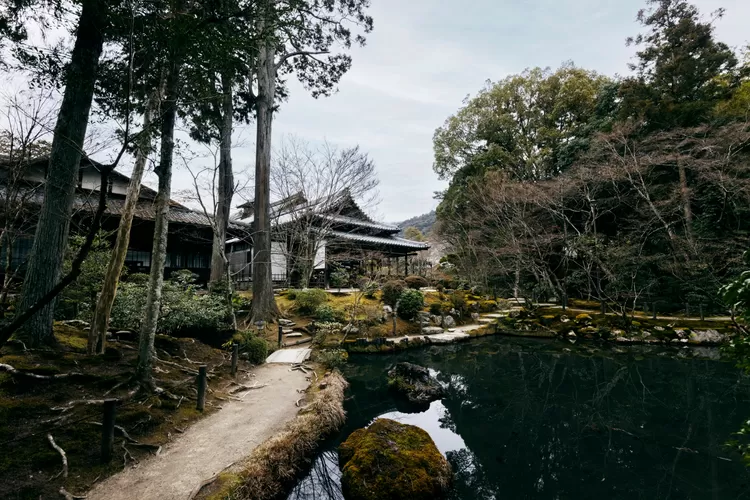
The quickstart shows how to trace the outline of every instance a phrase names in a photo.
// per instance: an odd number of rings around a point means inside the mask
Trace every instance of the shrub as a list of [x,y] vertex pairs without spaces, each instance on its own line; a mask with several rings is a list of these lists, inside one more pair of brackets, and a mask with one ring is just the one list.
[[421,276],[413,275],[405,278],[405,282],[408,287],[412,289],[418,289],[429,286],[429,284],[426,278]]
[[317,309],[321,305],[327,300],[327,295],[325,291],[320,289],[305,289],[296,291],[295,298],[296,305],[299,312],[305,314],[313,314]]
[[341,323],[335,322],[324,322],[316,324],[317,331],[313,339],[313,343],[317,346],[322,346],[326,341],[330,335],[339,334],[343,326]]
[[468,311],[468,304],[466,299],[466,295],[464,291],[456,290],[451,294],[449,298],[452,308],[458,312],[460,316],[464,316]]
[[146,285],[150,279],[149,274],[143,273],[134,273],[128,275],[126,281],[128,283],[136,285],[137,284]]
[[[224,297],[209,293],[199,293],[198,287],[185,281],[185,274],[181,274],[177,280],[166,281],[163,285],[160,318],[157,327],[157,333],[176,336],[209,335],[229,329],[230,312]],[[113,328],[139,331],[147,292],[147,284],[142,284],[139,280],[120,283],[112,310],[110,323]]]
[[321,322],[327,323],[344,321],[344,315],[342,311],[335,310],[332,306],[325,304],[321,304],[315,311],[315,319]]
[[345,365],[348,360],[348,355],[347,351],[340,349],[333,349],[329,350],[323,350],[317,353],[316,357],[316,361],[329,369],[339,369]]
[[382,301],[389,306],[394,307],[398,301],[406,286],[405,282],[400,280],[392,280],[385,283],[382,288]]
[[480,312],[485,313],[496,311],[498,307],[498,303],[496,301],[492,300],[484,300],[486,301],[481,301],[479,304],[479,308]]
[[374,299],[379,287],[378,283],[372,279],[366,278],[361,278],[358,283],[359,288],[365,297],[369,299]]
[[260,364],[264,363],[268,355],[268,345],[265,339],[260,337],[252,331],[244,331],[236,333],[233,338],[223,346],[230,349],[233,342],[238,342],[240,351],[248,354],[248,361],[253,364]]
[[298,292],[298,291],[299,290],[291,289],[286,292],[286,298],[290,300],[295,300]]
[[424,306],[424,297],[421,291],[409,289],[402,293],[398,303],[398,315],[403,319],[409,320],[413,319]]
[[438,316],[442,315],[443,311],[442,304],[440,303],[432,303],[429,310],[432,315]]
[[349,283],[349,274],[344,268],[338,268],[330,273],[329,277],[330,285],[335,288],[341,288],[347,286]]
[[438,283],[436,287],[436,290],[440,293],[442,294],[444,292],[445,288],[443,284],[442,283]]

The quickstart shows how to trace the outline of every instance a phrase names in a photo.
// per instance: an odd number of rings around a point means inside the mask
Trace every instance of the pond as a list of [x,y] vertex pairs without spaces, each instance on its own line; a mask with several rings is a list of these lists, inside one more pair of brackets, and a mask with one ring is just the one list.
[[[703,499],[750,498],[750,472],[738,454],[723,445],[750,415],[750,381],[730,363],[718,360],[718,350],[707,348],[602,347],[543,340],[488,337],[468,343],[419,349],[388,356],[353,356],[344,372],[351,385],[345,406],[349,416],[343,430],[324,445],[309,471],[289,495],[290,500],[342,499],[336,448],[353,430],[369,425],[376,417],[385,417],[425,428],[453,467],[455,478],[451,498],[456,500],[510,498]],[[447,389],[447,397],[420,413],[403,413],[386,387],[385,371],[396,361],[410,361],[430,368]]]

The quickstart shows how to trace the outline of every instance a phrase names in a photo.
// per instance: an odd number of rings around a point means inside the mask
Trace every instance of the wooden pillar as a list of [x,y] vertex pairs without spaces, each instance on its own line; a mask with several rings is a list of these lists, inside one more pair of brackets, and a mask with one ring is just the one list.
[[408,254],[406,254],[405,257],[405,276],[407,276],[409,275],[408,266]]

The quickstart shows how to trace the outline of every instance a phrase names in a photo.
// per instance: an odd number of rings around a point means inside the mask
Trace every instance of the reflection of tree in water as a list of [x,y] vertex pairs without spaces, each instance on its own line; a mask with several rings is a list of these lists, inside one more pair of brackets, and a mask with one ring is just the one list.
[[[456,473],[453,500],[505,498],[742,498],[750,492],[750,473],[735,455],[722,446],[750,412],[750,382],[729,364],[715,361],[677,358],[695,350],[667,350],[658,357],[653,348],[630,347],[626,350],[597,350],[591,346],[568,346],[573,352],[562,352],[563,344],[489,337],[468,344],[409,351],[390,357],[356,358],[345,374],[351,383],[351,399],[347,401],[348,420],[338,440],[328,446],[331,450],[354,429],[367,425],[374,418],[394,408],[385,384],[385,370],[396,361],[409,361],[434,368],[448,392],[439,425],[460,435],[468,448],[446,453]],[[318,457],[311,473],[290,499],[341,499],[335,451]]]
[[341,475],[338,465],[338,457],[336,451],[328,450],[322,453],[316,458],[308,475],[300,482],[297,485],[287,498],[290,500],[343,500],[343,496],[340,483]]
[[[469,362],[464,352],[442,358],[439,368],[443,382],[450,386],[450,379],[460,372],[469,389],[453,393],[443,402],[450,411],[455,428],[482,465],[485,475],[504,496],[566,497],[582,493],[620,497],[671,498],[735,495],[741,493],[750,476],[740,464],[721,458],[728,452],[720,446],[731,430],[728,421],[740,421],[749,404],[747,380],[739,379],[731,365],[707,361],[677,360],[668,357],[606,356],[567,355],[529,344],[510,344],[497,346],[494,353],[479,350]],[[725,420],[717,423],[715,414],[721,414]]]

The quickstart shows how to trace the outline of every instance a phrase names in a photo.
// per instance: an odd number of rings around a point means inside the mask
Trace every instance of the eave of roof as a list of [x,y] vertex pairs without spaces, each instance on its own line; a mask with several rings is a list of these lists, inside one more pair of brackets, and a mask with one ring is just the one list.
[[430,249],[429,245],[424,243],[393,236],[387,237],[382,237],[358,234],[359,233],[348,233],[336,231],[327,231],[326,234],[329,237],[345,240],[367,243],[386,246],[393,246],[420,251]]
[[382,223],[374,222],[370,220],[363,220],[347,216],[324,214],[315,214],[319,217],[328,220],[328,221],[351,225],[395,233],[401,231],[398,227]]

